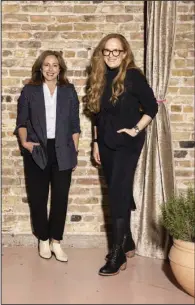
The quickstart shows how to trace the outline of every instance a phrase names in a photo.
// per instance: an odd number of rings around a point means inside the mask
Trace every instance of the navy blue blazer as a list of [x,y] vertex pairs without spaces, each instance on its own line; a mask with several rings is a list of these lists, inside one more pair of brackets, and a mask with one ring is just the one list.
[[[37,165],[42,169],[46,167],[48,158],[46,149],[47,145],[46,120],[46,115],[44,98],[43,87],[42,85],[31,85],[25,85],[18,100],[16,126],[14,134],[18,136],[18,128],[23,127],[27,127],[27,141],[36,142],[40,144],[39,146],[33,146],[32,157]],[[60,170],[65,170],[73,168],[77,165],[77,154],[73,140],[72,135],[76,133],[80,133],[79,102],[77,94],[73,85],[69,84],[62,86],[58,86],[57,91],[56,126],[55,143],[56,153],[59,169]],[[21,151],[26,149],[21,147]]]

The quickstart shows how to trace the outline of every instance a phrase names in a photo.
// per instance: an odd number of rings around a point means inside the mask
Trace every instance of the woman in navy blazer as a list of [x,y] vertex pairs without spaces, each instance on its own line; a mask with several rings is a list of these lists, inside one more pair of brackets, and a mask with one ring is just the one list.
[[[24,161],[25,178],[31,213],[33,232],[39,241],[39,253],[41,257],[49,259],[53,252],[57,260],[64,261],[68,260],[66,253],[61,248],[60,241],[63,237],[68,201],[68,196],[71,180],[72,170],[76,169],[80,130],[79,109],[79,101],[74,86],[70,84],[66,76],[67,69],[60,52],[46,50],[36,60],[32,68],[32,75],[30,81],[24,87],[18,101],[17,119],[15,133],[18,137]],[[47,215],[47,206],[49,191],[49,187],[51,187],[51,203],[49,217]]]

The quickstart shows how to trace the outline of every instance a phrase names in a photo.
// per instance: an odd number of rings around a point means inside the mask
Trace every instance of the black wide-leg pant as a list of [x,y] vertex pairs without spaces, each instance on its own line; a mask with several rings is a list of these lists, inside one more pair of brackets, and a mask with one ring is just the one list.
[[[102,167],[108,188],[108,197],[109,205],[111,213],[111,217],[113,226],[113,231],[116,231],[117,221],[122,219],[124,224],[124,233],[131,234],[130,229],[130,218],[131,210],[135,210],[136,208],[133,195],[133,186],[134,176],[139,157],[144,143],[144,138],[140,143],[138,150],[134,151],[126,147],[121,148],[118,150],[112,150],[102,143],[99,143],[99,150]],[[113,232],[114,236],[116,234]]]
[[[69,191],[71,180],[72,169],[59,171],[55,149],[55,139],[48,139],[47,144],[48,162],[46,168],[43,170],[36,164],[32,158],[31,153],[25,150],[24,155],[24,165],[26,184],[27,193],[30,206],[32,224],[34,233],[37,238],[43,240],[47,240],[48,238],[52,238],[56,240],[62,240],[64,229],[67,210],[68,198]],[[50,184],[51,186],[51,204],[49,214],[48,218],[47,207]]]

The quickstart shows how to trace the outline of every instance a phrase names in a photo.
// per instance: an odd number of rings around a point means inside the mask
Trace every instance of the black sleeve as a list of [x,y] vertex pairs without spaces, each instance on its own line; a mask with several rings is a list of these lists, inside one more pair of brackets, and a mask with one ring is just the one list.
[[79,101],[74,85],[72,85],[72,96],[71,119],[72,130],[72,134],[79,133],[81,133],[80,126],[79,108]]
[[94,113],[92,118],[93,122],[93,126],[96,127],[94,126],[98,126],[98,113]]
[[26,85],[22,90],[20,96],[18,100],[17,111],[16,123],[16,127],[14,131],[14,135],[18,135],[18,129],[21,127],[26,127],[28,119],[29,119],[29,112],[28,99],[27,94],[28,88]]
[[133,95],[137,97],[143,109],[144,113],[151,117],[153,119],[157,113],[158,111],[158,104],[155,97],[152,89],[149,85],[145,76],[137,69],[130,69],[128,73],[130,72],[130,76],[132,84],[132,91]]

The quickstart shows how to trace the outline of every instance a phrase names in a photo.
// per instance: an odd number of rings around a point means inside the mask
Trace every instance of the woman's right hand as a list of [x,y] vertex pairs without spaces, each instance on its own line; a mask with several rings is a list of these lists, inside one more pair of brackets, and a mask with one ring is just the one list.
[[34,146],[38,146],[41,144],[33,142],[27,142],[27,141],[23,143],[22,146],[26,149],[27,149],[31,154]]
[[99,150],[98,143],[96,142],[94,142],[93,147],[93,157],[96,163],[100,165],[101,164]]

